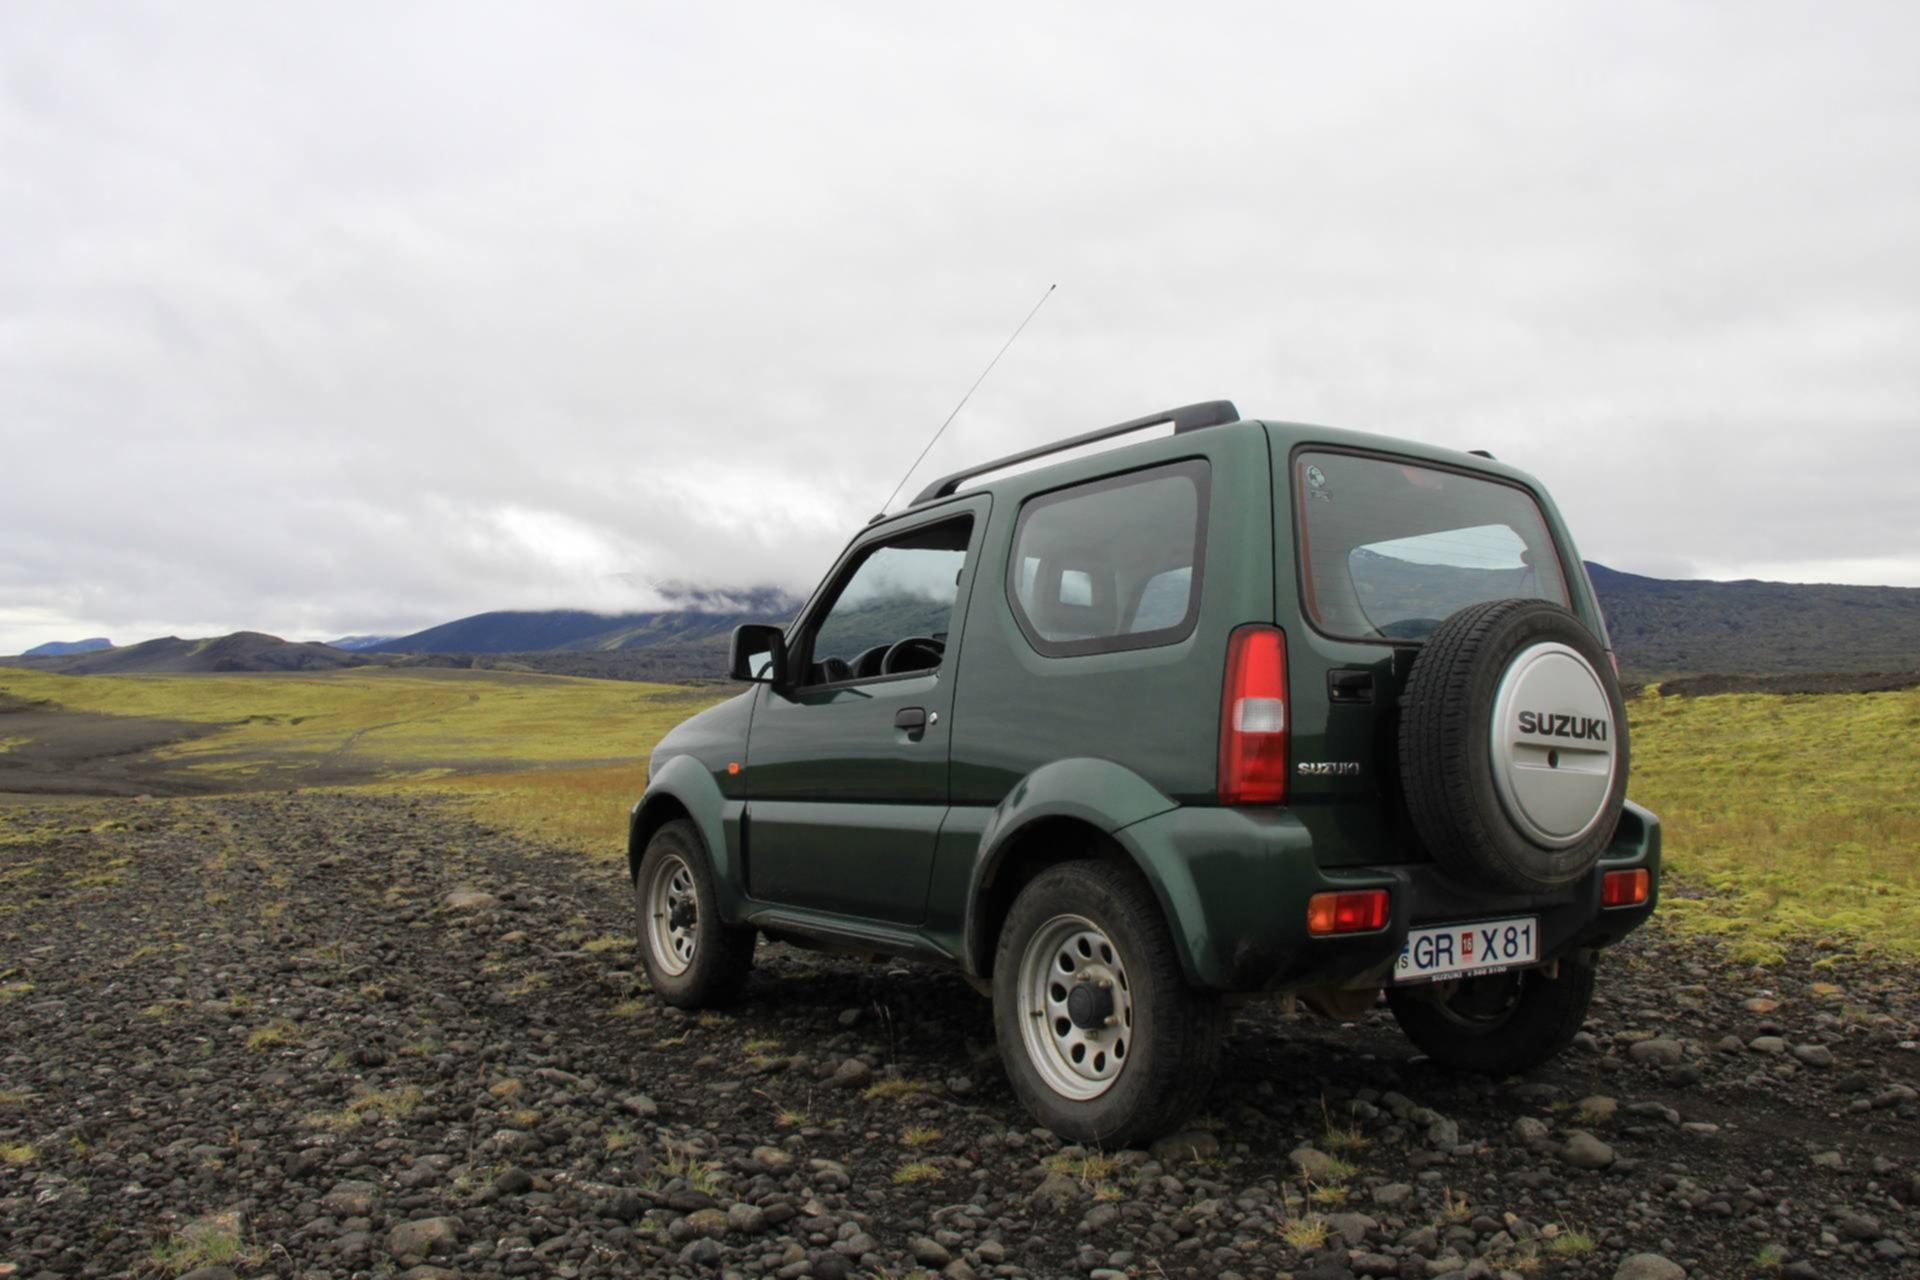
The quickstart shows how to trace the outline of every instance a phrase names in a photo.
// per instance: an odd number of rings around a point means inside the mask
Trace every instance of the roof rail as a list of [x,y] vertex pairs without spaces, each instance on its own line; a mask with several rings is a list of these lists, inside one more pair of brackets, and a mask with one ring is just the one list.
[[1158,425],[1172,423],[1175,434],[1238,422],[1242,416],[1230,400],[1213,400],[1171,409],[1063,439],[952,473],[935,481],[920,492],[909,506],[954,494],[960,485],[973,478],[1045,456]]

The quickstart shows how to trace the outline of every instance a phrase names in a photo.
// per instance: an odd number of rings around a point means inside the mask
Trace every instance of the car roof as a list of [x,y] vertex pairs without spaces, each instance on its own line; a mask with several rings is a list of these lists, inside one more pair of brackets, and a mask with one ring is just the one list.
[[[1011,489],[1023,494],[1126,470],[1167,453],[1165,434],[1130,442],[1122,438],[1157,425],[1174,424],[1174,435],[1195,452],[1211,452],[1208,446],[1245,431],[1266,431],[1279,453],[1317,445],[1335,449],[1390,455],[1504,479],[1543,495],[1545,491],[1533,475],[1480,451],[1459,450],[1407,438],[1293,421],[1241,418],[1230,401],[1212,401],[1147,416],[962,469],[930,484],[903,511],[875,517],[873,523],[933,508],[951,499]],[[1048,462],[1048,456],[1073,450],[1072,456]],[[1092,454],[1086,448],[1108,444]]]

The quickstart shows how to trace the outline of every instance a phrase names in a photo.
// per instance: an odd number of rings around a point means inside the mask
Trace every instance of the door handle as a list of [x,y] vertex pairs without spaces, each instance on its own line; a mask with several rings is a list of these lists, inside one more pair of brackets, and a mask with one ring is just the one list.
[[907,730],[911,733],[924,730],[929,721],[925,708],[911,707],[897,711],[893,723],[896,728]]
[[1364,703],[1373,701],[1373,676],[1371,671],[1351,669],[1333,669],[1328,671],[1328,685],[1330,702]]

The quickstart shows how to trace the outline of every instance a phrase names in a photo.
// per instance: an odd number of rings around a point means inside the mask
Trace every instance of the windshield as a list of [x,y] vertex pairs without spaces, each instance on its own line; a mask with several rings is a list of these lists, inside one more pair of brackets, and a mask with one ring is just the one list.
[[1546,522],[1535,500],[1522,488],[1493,479],[1396,460],[1334,452],[1304,452],[1295,457],[1293,478],[1300,523],[1303,594],[1310,617],[1323,631],[1351,639],[1422,640],[1452,613],[1475,603],[1517,597],[1545,599],[1570,608],[1569,594]]

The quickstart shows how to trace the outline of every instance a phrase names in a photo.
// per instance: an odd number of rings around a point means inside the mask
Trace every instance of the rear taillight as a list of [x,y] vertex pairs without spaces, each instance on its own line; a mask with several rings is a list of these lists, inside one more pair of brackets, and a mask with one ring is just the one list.
[[1610,871],[1603,874],[1602,905],[1606,907],[1616,907],[1640,905],[1647,901],[1650,890],[1650,873],[1646,868]]
[[1389,896],[1387,890],[1365,890],[1320,893],[1310,896],[1307,912],[1308,934],[1315,936],[1374,931],[1385,927],[1389,917]]
[[1252,625],[1235,629],[1230,638],[1221,716],[1217,795],[1224,805],[1282,804],[1286,796],[1289,735],[1285,636],[1277,627]]

